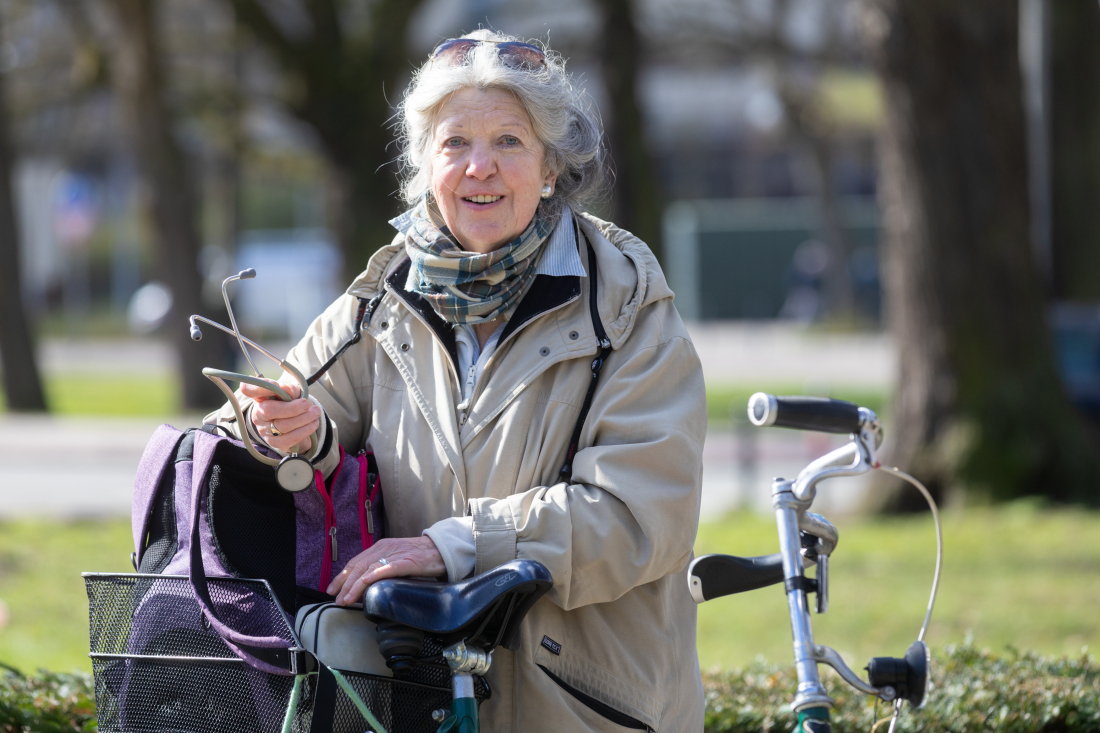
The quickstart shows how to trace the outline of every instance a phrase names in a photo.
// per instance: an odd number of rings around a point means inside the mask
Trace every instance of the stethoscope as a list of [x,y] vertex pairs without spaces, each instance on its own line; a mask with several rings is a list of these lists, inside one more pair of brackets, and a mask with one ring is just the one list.
[[[227,285],[232,281],[256,278],[256,269],[249,268],[225,279],[222,284],[222,293],[232,326],[232,329],[199,315],[192,315],[189,320],[191,338],[197,342],[203,338],[196,321],[201,321],[235,336],[246,359],[257,376],[253,376],[212,368],[203,368],[202,373],[219,387],[227,397],[236,417],[244,446],[255,459],[274,468],[278,484],[287,491],[300,492],[314,483],[314,467],[307,459],[295,453],[289,454],[280,460],[263,455],[256,448],[250,439],[241,408],[235,394],[223,380],[228,380],[255,385],[271,391],[284,401],[292,401],[290,395],[278,385],[264,380],[263,376],[252,360],[245,346],[247,344],[274,361],[283,369],[294,376],[301,387],[301,397],[308,399],[309,393],[307,381],[300,371],[286,360],[277,357],[240,333],[227,292]],[[316,449],[316,435],[310,435],[310,453]]]

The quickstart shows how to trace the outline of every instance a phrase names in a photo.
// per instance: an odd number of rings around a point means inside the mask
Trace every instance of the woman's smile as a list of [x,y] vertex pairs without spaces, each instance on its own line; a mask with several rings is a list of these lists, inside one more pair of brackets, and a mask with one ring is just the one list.
[[478,210],[482,210],[487,209],[503,200],[505,196],[497,195],[474,195],[461,197],[463,201]]

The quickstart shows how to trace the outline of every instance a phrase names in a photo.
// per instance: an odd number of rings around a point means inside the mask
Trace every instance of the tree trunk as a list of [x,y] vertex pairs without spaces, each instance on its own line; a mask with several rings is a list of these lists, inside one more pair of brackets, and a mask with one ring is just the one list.
[[336,0],[319,0],[309,4],[313,31],[305,38],[286,36],[258,0],[230,0],[237,13],[238,22],[269,50],[284,72],[296,81],[298,97],[288,103],[292,113],[315,130],[331,172],[336,195],[336,229],[345,262],[345,274],[349,282],[362,271],[373,251],[389,243],[396,233],[387,221],[404,209],[399,200],[395,161],[398,156],[390,126],[393,110],[390,103],[399,103],[400,83],[412,67],[406,45],[409,23],[423,0],[378,0],[371,7],[367,31],[351,34],[342,26]]
[[1077,0],[1051,0],[1051,136],[1053,287],[1055,297],[1065,300],[1100,301],[1100,203],[1100,3]]
[[851,250],[833,174],[833,162],[832,141],[825,138],[807,138],[819,180],[819,200],[822,218],[822,230],[829,252],[829,261],[825,276],[823,291],[828,317],[841,322],[852,321],[855,317],[855,296],[849,268]]
[[202,367],[220,365],[225,355],[217,338],[208,338],[196,343],[190,339],[187,318],[194,313],[205,313],[201,303],[202,279],[197,265],[201,244],[197,221],[197,200],[185,156],[174,136],[173,121],[165,103],[162,58],[154,17],[155,4],[149,0],[111,0],[121,30],[115,50],[114,79],[141,175],[148,189],[157,244],[158,264],[162,277],[171,287],[173,302],[167,328],[175,348],[184,410],[197,410],[220,405],[224,400],[218,389],[201,374]]
[[630,231],[648,244],[658,258],[663,261],[662,236],[662,201],[652,156],[645,137],[644,118],[638,100],[638,75],[643,66],[641,40],[636,26],[632,0],[596,0],[604,18],[599,43],[601,67],[610,107],[605,118],[606,132],[615,174],[612,203],[612,218],[615,224]]
[[[880,153],[880,190],[885,232],[884,282],[888,320],[899,348],[900,369],[890,461],[922,478],[938,496],[960,487],[995,500],[1031,495],[1094,503],[1100,499],[1100,477],[1094,443],[1063,393],[1056,370],[1041,291],[1030,248],[1025,130],[1018,58],[1018,12],[1016,4],[995,0],[877,0],[869,9],[867,27],[884,86],[887,112]],[[894,494],[885,504],[898,508],[905,503]]]
[[0,74],[0,260],[3,264],[0,268],[0,363],[3,373],[3,383],[8,409],[12,411],[46,411],[46,406],[36,361],[34,346],[22,298],[19,229],[16,215],[12,185],[14,170],[14,158],[9,138],[10,128],[4,79]]

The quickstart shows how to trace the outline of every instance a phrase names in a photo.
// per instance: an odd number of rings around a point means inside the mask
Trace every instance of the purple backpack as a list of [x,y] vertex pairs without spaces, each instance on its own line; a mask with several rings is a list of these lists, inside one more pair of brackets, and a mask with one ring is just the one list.
[[[134,564],[139,574],[84,573],[89,598],[91,655],[96,681],[97,714],[101,731],[201,731],[211,733],[310,731],[352,733],[350,727],[331,725],[332,712],[313,720],[316,706],[326,710],[349,704],[335,692],[331,676],[309,653],[298,647],[292,628],[297,607],[330,598],[323,589],[351,558],[384,536],[380,486],[372,455],[345,456],[327,482],[316,472],[313,487],[292,494],[279,487],[272,468],[255,460],[238,441],[215,435],[211,426],[182,432],[165,424],[154,433],[139,464],[133,500]],[[369,682],[389,690],[393,680]]]
[[[193,584],[206,576],[266,579],[283,609],[291,615],[302,605],[331,598],[324,593],[331,579],[347,562],[383,536],[383,512],[380,483],[372,454],[346,456],[341,446],[341,462],[327,482],[316,471],[314,486],[294,494],[279,488],[273,471],[250,456],[239,441],[214,435],[212,426],[183,432],[164,424],[152,435],[139,464],[134,492],[132,522],[135,545],[134,565],[139,573],[190,574]],[[200,553],[191,552],[195,536]]]

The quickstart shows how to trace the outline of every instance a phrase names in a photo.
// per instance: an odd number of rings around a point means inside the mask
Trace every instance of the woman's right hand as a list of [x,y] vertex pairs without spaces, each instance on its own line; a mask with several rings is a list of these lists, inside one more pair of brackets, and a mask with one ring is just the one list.
[[257,432],[269,446],[283,453],[306,453],[310,446],[309,438],[318,430],[322,413],[321,408],[309,400],[300,398],[301,390],[296,382],[285,383],[277,382],[293,399],[286,403],[269,390],[247,383],[241,384],[241,393],[255,402],[250,415]]

